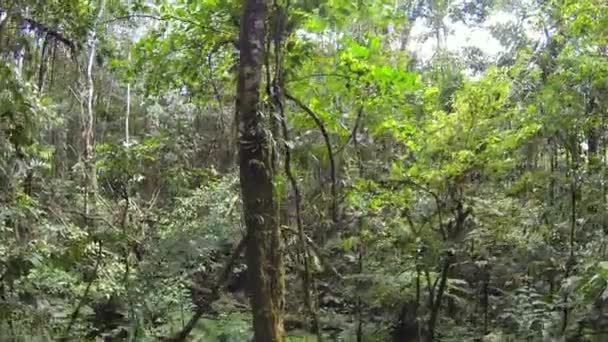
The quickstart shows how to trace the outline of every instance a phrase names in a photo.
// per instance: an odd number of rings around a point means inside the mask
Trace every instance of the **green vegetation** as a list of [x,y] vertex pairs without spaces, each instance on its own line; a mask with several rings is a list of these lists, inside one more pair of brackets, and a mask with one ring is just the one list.
[[[608,335],[608,3],[604,0],[51,0],[0,0],[0,341],[427,341],[607,341]],[[477,32],[473,39],[493,39],[485,45],[464,40],[465,31]]]

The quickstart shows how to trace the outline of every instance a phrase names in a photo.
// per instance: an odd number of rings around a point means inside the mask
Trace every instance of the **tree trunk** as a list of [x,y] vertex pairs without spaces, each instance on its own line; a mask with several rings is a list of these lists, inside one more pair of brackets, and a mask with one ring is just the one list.
[[260,94],[261,72],[264,61],[266,4],[264,0],[245,0],[239,41],[240,53],[236,108],[239,121],[239,149],[240,179],[244,213],[248,236],[246,256],[247,261],[249,293],[253,316],[254,342],[274,342],[283,341],[284,274],[279,227],[276,218],[277,211],[273,196],[273,179],[270,138],[263,124],[263,119],[258,113],[260,105]]
[[96,27],[97,23],[103,15],[104,7],[104,1],[102,0],[99,4],[98,12],[88,40],[89,52],[86,73],[87,89],[84,97],[86,100],[86,114],[83,121],[84,153],[85,178],[84,197],[84,217],[88,226],[91,222],[91,217],[94,215],[96,203],[97,185],[97,180],[95,162],[95,139],[94,130],[95,116],[94,107],[95,91],[93,75],[93,70],[97,48],[97,42]]

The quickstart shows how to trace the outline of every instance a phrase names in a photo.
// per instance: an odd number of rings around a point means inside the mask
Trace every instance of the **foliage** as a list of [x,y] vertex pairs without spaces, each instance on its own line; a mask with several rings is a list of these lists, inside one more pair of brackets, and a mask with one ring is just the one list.
[[[527,1],[369,0],[267,0],[268,20],[258,113],[271,137],[274,189],[286,268],[285,328],[288,341],[316,341],[318,336],[337,341],[604,341],[608,318],[606,143],[608,72],[608,4],[600,0]],[[0,332],[8,340],[157,340],[181,332],[193,316],[202,316],[188,335],[199,341],[243,341],[252,337],[246,261],[241,248],[245,233],[237,164],[238,122],[235,117],[241,1],[8,1],[0,1],[0,304]],[[454,49],[462,32],[449,32],[457,22],[495,36],[502,49],[493,54],[465,43]],[[427,60],[410,48],[419,27],[427,28],[421,40],[435,52]],[[85,118],[93,115],[94,146],[87,146]]]

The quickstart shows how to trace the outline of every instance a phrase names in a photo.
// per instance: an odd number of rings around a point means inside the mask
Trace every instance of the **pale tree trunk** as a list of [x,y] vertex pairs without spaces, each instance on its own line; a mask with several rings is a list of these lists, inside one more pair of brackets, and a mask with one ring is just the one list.
[[[126,102],[125,126],[125,142],[128,147],[129,144],[129,139],[130,141],[129,132],[130,108],[131,106],[131,82],[127,83]],[[129,54],[129,63],[130,61],[130,52]]]
[[16,73],[19,79],[22,80],[23,78],[23,64],[25,53],[25,49],[23,48],[21,48],[17,54],[16,65]]
[[276,217],[277,211],[273,196],[273,179],[270,138],[263,124],[263,118],[259,115],[261,72],[264,60],[266,4],[264,0],[244,0],[244,4],[239,43],[240,47],[240,60],[238,76],[236,108],[239,121],[239,155],[241,188],[244,214],[248,237],[246,257],[247,261],[249,293],[253,316],[254,342],[274,342],[283,341],[284,275],[279,226]]
[[[130,138],[129,131],[130,110],[131,108],[131,83],[130,79],[127,83],[126,96],[126,109],[124,126],[125,130],[125,143],[128,148]],[[128,48],[129,49],[127,57],[128,63],[130,67],[131,61],[130,42]],[[129,10],[131,9],[131,2],[130,0],[127,2]]]
[[99,4],[98,13],[89,37],[88,42],[89,52],[86,73],[87,80],[86,99],[86,111],[83,124],[84,148],[85,183],[84,198],[84,211],[85,219],[89,221],[95,206],[95,198],[97,190],[97,184],[94,149],[95,140],[94,133],[94,121],[95,119],[93,106],[95,93],[93,75],[93,68],[95,60],[97,39],[96,32],[96,27],[97,23],[103,14],[104,4],[103,0]]
[[8,13],[6,11],[2,11],[1,13],[0,11],[0,27],[2,27],[3,23],[4,25],[4,21],[8,18]]

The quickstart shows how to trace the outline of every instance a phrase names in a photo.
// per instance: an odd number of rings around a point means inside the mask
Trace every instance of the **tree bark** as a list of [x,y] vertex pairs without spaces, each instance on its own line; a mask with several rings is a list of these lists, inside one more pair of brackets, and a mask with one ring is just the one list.
[[84,195],[84,212],[85,220],[88,226],[92,222],[91,218],[94,214],[96,204],[97,186],[97,181],[95,161],[95,136],[94,132],[95,116],[94,107],[95,91],[93,75],[93,70],[97,48],[97,37],[96,26],[103,14],[105,4],[103,0],[99,4],[99,9],[88,39],[89,52],[86,73],[87,89],[84,97],[86,100],[86,114],[83,121],[84,153],[85,178]]
[[244,214],[248,237],[246,255],[248,270],[248,285],[253,317],[254,342],[283,342],[284,274],[279,227],[276,216],[277,211],[273,191],[273,174],[271,156],[271,138],[264,126],[262,117],[259,115],[261,72],[264,61],[265,47],[265,27],[266,5],[265,0],[245,0],[241,22],[240,41],[240,57],[238,77],[236,106],[239,123],[239,150],[240,180]]

